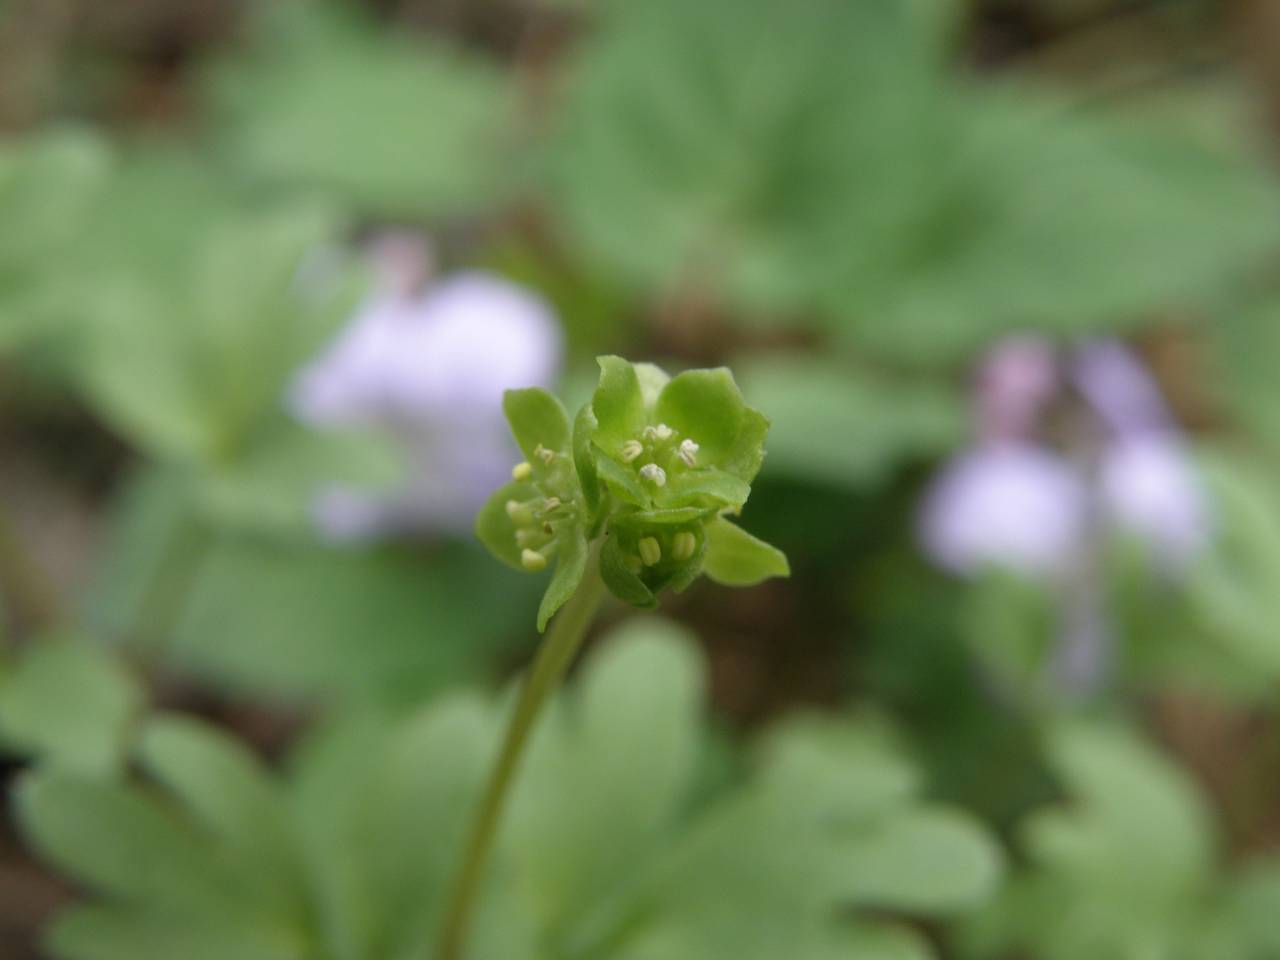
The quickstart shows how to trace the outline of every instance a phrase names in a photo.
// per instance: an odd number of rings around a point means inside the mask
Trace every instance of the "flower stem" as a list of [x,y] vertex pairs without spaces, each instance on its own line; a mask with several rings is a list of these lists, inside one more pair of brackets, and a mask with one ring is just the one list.
[[582,643],[604,595],[604,585],[599,575],[598,544],[592,547],[584,577],[574,593],[556,617],[539,649],[506,731],[499,756],[491,773],[458,870],[452,884],[434,960],[462,960],[469,922],[508,793],[541,709],[559,684]]

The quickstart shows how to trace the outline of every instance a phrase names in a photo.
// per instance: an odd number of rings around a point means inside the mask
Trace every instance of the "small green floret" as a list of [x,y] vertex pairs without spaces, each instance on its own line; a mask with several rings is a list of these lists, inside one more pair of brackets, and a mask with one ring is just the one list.
[[602,538],[599,569],[607,586],[619,598],[641,607],[655,607],[660,590],[682,590],[701,573],[728,584],[743,585],[790,573],[785,556],[724,519],[741,511],[762,461],[769,422],[763,414],[747,406],[727,368],[688,371],[673,378],[655,366],[608,356],[600,358],[601,379],[593,396],[572,421],[557,399],[539,388],[508,391],[503,405],[516,439],[527,458],[513,468],[513,481],[495,493],[477,518],[477,535],[497,557],[517,568],[538,572],[555,559],[556,568],[539,612],[539,630],[573,592],[584,572],[589,543]]

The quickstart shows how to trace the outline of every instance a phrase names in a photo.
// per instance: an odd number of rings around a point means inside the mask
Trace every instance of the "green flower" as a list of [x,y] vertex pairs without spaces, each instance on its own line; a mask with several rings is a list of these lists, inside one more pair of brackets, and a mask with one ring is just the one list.
[[621,599],[641,607],[654,607],[663,588],[685,589],[701,572],[730,585],[747,585],[790,573],[785,556],[724,518],[740,512],[763,460],[768,418],[746,405],[728,369],[693,370],[672,378],[657,367],[609,356],[600,358],[601,379],[590,403],[580,410],[572,424],[559,400],[539,389],[508,391],[503,404],[514,434],[527,459],[515,467],[512,482],[494,494],[477,519],[477,534],[496,556],[513,566],[538,572],[555,560],[555,571],[538,615],[539,630],[575,590],[586,569],[590,543],[603,537],[599,553],[600,572],[608,588]]

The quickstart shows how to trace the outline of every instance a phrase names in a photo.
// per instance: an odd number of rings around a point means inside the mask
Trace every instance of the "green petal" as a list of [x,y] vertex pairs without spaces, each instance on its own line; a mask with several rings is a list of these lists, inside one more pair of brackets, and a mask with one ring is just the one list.
[[504,393],[503,408],[516,441],[527,458],[532,460],[538,447],[560,452],[567,452],[570,444],[570,427],[567,413],[559,400],[551,394],[541,388],[534,387],[522,389],[508,390]]
[[643,510],[615,515],[610,521],[613,526],[620,526],[634,530],[639,530],[652,525],[666,526],[687,524],[700,519],[706,515],[707,509],[689,506],[669,509]]
[[508,500],[526,501],[538,496],[538,492],[532,483],[526,481],[510,482],[495,492],[477,514],[474,530],[477,537],[489,550],[497,558],[513,568],[523,570],[520,560],[521,551],[515,540],[516,529],[506,511],[506,504]]
[[785,555],[774,547],[760,540],[723,518],[718,518],[706,525],[707,549],[702,568],[711,579],[728,586],[750,586],[774,576],[787,577],[790,573],[789,564]]
[[572,446],[575,465],[588,513],[593,523],[600,504],[599,477],[591,438],[598,428],[598,423],[590,404],[585,404],[579,411],[574,420],[572,436]]
[[551,618],[572,595],[584,576],[588,551],[588,544],[584,527],[579,523],[564,522],[557,528],[558,550],[555,571],[540,604],[537,616],[537,630],[542,633]]
[[654,364],[641,362],[633,365],[641,390],[644,403],[646,409],[652,409],[656,406],[658,398],[663,390],[672,378],[663,370]]
[[764,444],[771,425],[769,418],[753,408],[746,407],[741,428],[730,448],[718,462],[719,468],[750,484],[760,470],[765,455]]
[[628,568],[624,561],[624,553],[617,535],[611,533],[607,537],[601,549],[600,562],[601,575],[606,586],[615,597],[631,605],[651,610],[657,606],[657,600],[654,594],[637,575]]
[[710,463],[718,463],[731,449],[742,428],[746,407],[740,392],[728,368],[687,371],[673,378],[663,389],[656,404],[654,417],[657,421],[665,423],[699,444],[701,457]]
[[600,478],[604,481],[615,496],[627,503],[644,508],[650,507],[651,499],[635,473],[619,464],[601,449],[597,448],[595,462]]
[[647,420],[645,403],[641,385],[634,366],[629,362],[617,356],[604,356],[597,359],[601,369],[601,378],[592,399],[591,405],[598,424],[596,440],[614,453],[628,440],[638,437]]

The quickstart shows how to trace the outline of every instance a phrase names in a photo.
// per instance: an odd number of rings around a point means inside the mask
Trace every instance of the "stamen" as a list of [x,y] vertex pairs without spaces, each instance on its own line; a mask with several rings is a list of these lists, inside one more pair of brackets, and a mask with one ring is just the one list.
[[652,566],[658,563],[661,559],[661,549],[657,540],[652,537],[643,537],[638,544],[638,549],[642,562],[648,566]]
[[674,434],[674,430],[664,423],[659,423],[654,431],[656,438],[661,441],[669,440]]
[[531,572],[539,572],[545,569],[547,565],[547,558],[541,553],[527,548],[522,551],[521,558],[521,565],[527,570]]
[[642,477],[650,481],[659,487],[664,487],[667,479],[666,473],[662,468],[655,463],[650,463],[641,467],[639,472]]
[[696,539],[693,533],[688,531],[682,531],[675,534],[672,541],[672,555],[675,559],[683,561],[692,558],[696,549]]
[[533,512],[528,504],[523,504],[514,500],[508,500],[505,505],[507,515],[516,526],[524,527],[534,523],[534,518]]
[[623,446],[621,451],[621,455],[624,462],[630,464],[643,453],[643,445],[637,440],[632,439],[626,442]]
[[529,479],[532,475],[532,466],[526,461],[522,461],[514,466],[512,473],[513,480],[518,481],[523,481]]
[[696,466],[697,459],[697,454],[700,448],[696,442],[690,439],[685,439],[680,444],[678,450],[678,455],[681,461],[690,467]]
[[562,502],[558,497],[553,496],[545,499],[543,506],[543,511],[547,513],[554,511],[561,506]]

